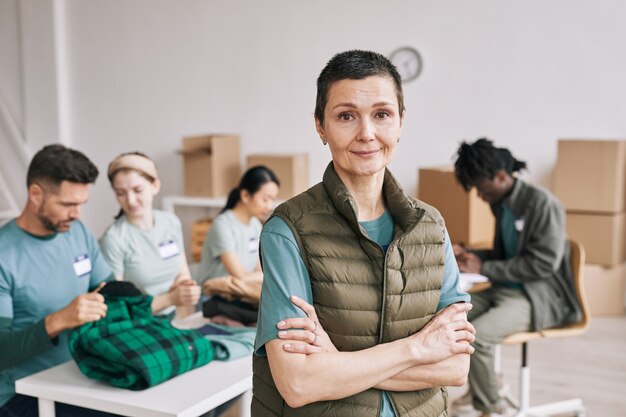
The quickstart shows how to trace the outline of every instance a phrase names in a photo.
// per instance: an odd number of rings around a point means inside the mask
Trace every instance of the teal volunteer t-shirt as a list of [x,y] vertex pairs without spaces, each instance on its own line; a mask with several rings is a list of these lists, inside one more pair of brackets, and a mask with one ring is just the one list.
[[[255,353],[262,356],[266,355],[264,344],[278,337],[276,324],[282,320],[294,317],[306,317],[303,311],[291,303],[289,296],[295,295],[312,304],[312,293],[309,274],[300,255],[298,245],[290,228],[280,217],[274,217],[267,222],[261,234],[261,247],[264,277],[257,327],[257,337],[255,343]],[[441,286],[438,310],[457,302],[470,302],[470,296],[459,288],[459,272],[449,237],[446,231],[444,278]],[[387,209],[384,214],[377,219],[360,223],[367,235],[386,251],[393,238],[394,220]],[[391,417],[395,416],[389,399],[384,390],[380,417]]]
[[[80,221],[74,221],[68,232],[39,237],[30,234],[19,228],[14,219],[0,229],[0,319],[11,322],[9,330],[21,330],[39,323],[48,315],[65,307],[76,297],[96,288],[100,282],[112,278],[111,270],[102,257],[96,240]],[[0,370],[0,406],[6,403],[15,393],[15,380],[67,361],[71,359],[67,343],[67,333],[62,331],[57,341],[51,342],[49,348],[39,355],[6,369]],[[46,327],[40,326],[44,332]]]
[[[181,270],[184,249],[181,222],[173,213],[153,210],[154,224],[152,230],[143,230],[130,223],[125,216],[118,218],[106,231],[99,241],[102,254],[117,276],[122,276],[125,280],[133,283],[141,291],[145,294],[153,296],[167,293]],[[176,307],[171,306],[162,310],[158,314],[170,314]]]
[[208,232],[203,245],[199,270],[203,282],[207,279],[229,275],[220,258],[225,253],[230,252],[235,254],[246,272],[254,272],[259,262],[259,238],[262,226],[259,220],[255,217],[251,218],[249,224],[244,223],[236,217],[232,210],[227,210],[216,217]]

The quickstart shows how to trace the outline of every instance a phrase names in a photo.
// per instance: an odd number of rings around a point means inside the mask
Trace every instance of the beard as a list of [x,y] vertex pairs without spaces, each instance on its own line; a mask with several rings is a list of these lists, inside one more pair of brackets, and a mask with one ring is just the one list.
[[45,228],[49,231],[53,233],[57,233],[64,232],[68,231],[71,221],[61,221],[55,222],[46,215],[44,208],[45,204],[38,210],[37,216],[40,221]]

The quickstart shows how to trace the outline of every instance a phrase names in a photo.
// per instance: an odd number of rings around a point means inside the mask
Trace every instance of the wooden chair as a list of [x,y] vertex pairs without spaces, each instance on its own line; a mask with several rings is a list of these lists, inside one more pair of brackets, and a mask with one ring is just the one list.
[[[530,369],[527,359],[528,342],[534,339],[575,336],[584,333],[590,325],[590,313],[583,287],[583,268],[585,260],[585,254],[583,246],[578,241],[570,240],[570,261],[576,290],[582,313],[582,317],[580,322],[559,328],[553,328],[535,332],[525,332],[514,334],[506,338],[502,343],[507,345],[520,344],[522,349],[519,395],[519,403],[507,393],[505,398],[518,409],[516,417],[530,417],[549,416],[564,413],[575,413],[580,417],[586,416],[586,410],[580,398],[531,407],[529,403],[530,391]],[[496,364],[496,371],[499,371],[499,363]],[[499,354],[495,355],[499,362]]]

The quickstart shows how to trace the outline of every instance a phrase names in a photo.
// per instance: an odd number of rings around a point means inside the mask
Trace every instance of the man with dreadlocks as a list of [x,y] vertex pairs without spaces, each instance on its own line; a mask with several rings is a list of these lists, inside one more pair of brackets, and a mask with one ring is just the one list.
[[580,309],[575,293],[569,262],[569,248],[564,225],[564,210],[554,196],[546,190],[527,183],[516,177],[516,173],[526,168],[526,163],[513,157],[508,149],[495,147],[489,139],[481,138],[472,143],[463,142],[459,148],[454,171],[459,182],[467,192],[475,187],[481,199],[489,203],[497,221],[492,250],[469,251],[457,246],[455,252],[461,272],[480,273],[488,277],[492,285],[488,290],[472,295],[473,308],[467,317],[476,328],[475,353],[471,356],[469,374],[470,392],[456,403],[458,410],[464,408],[475,414],[477,409],[482,417],[503,415],[505,411],[504,402],[498,393],[497,378],[494,368],[494,346],[510,335],[518,332],[544,329],[578,321],[580,317]]

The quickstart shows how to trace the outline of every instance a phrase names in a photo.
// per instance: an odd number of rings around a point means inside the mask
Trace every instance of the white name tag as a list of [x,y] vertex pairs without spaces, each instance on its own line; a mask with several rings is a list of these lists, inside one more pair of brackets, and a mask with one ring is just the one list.
[[249,251],[250,253],[254,253],[258,252],[259,243],[259,239],[256,237],[252,237],[254,238],[250,238],[249,243]]
[[179,248],[173,240],[169,239],[159,243],[159,252],[162,259],[167,259],[180,254]]
[[91,262],[87,254],[83,254],[75,257],[73,265],[74,270],[76,275],[79,277],[86,275],[91,272],[92,268]]
[[517,217],[519,218],[515,219],[515,228],[517,232],[522,232],[525,222],[525,218],[523,217]]

